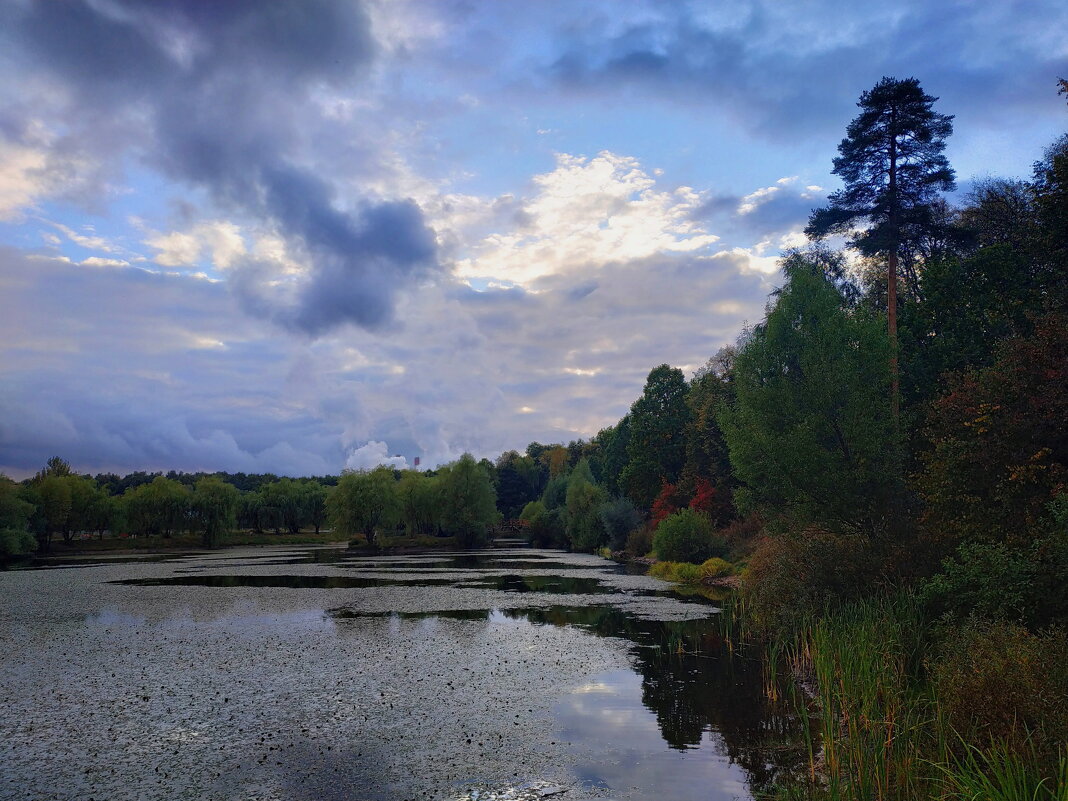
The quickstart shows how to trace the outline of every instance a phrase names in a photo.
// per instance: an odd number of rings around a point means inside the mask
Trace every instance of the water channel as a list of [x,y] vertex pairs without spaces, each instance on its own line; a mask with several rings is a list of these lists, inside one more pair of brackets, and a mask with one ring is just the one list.
[[5,799],[426,799],[749,799],[799,770],[805,759],[795,719],[772,708],[765,696],[759,660],[727,651],[718,633],[715,601],[678,595],[665,583],[592,556],[514,547],[467,553],[367,556],[337,548],[269,547],[140,559],[66,561],[0,573],[0,798]]

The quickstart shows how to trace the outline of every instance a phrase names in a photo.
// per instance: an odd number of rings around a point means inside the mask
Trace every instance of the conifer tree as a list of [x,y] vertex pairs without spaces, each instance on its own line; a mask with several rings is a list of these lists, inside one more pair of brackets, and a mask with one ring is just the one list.
[[830,196],[828,207],[813,211],[805,231],[810,237],[820,238],[830,234],[846,234],[851,245],[867,256],[886,256],[888,267],[888,326],[891,345],[891,404],[894,421],[898,419],[899,397],[897,342],[897,279],[899,255],[908,246],[910,237],[929,231],[936,221],[937,193],[955,188],[954,173],[943,153],[946,139],[952,132],[952,116],[934,112],[932,107],[937,98],[926,94],[915,77],[902,80],[885,77],[873,88],[863,93],[858,104],[862,112],[848,125],[847,135],[839,145],[832,172],[842,178],[845,187]]

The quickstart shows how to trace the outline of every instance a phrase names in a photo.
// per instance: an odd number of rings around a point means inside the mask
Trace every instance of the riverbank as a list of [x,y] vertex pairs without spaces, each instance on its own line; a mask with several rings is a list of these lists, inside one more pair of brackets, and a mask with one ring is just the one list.
[[385,553],[409,553],[424,550],[448,550],[456,547],[455,537],[380,537],[377,546],[371,547],[362,539],[342,539],[334,532],[327,531],[319,533],[277,534],[248,532],[232,532],[214,549],[205,549],[200,536],[183,534],[167,537],[107,537],[103,539],[76,539],[69,542],[53,541],[49,552],[35,554],[32,558],[83,557],[97,555],[130,555],[156,553],[194,553],[223,550],[235,547],[266,547],[284,545],[319,545],[353,549],[357,551],[375,551]]
[[[707,591],[716,587],[730,590],[721,620],[724,635],[736,648],[757,649],[764,653],[766,696],[802,723],[808,748],[808,770],[772,791],[770,799],[821,801],[916,801],[961,799],[995,801],[1066,801],[1068,797],[1068,638],[1062,628],[1033,632],[1011,621],[957,620],[937,616],[915,591],[904,589],[849,603],[840,603],[800,620],[792,630],[768,631],[749,606],[741,575],[677,581],[679,591]],[[670,575],[672,567],[649,557],[631,558],[620,552],[612,557],[624,563]],[[679,575],[696,575],[696,565],[684,565]]]

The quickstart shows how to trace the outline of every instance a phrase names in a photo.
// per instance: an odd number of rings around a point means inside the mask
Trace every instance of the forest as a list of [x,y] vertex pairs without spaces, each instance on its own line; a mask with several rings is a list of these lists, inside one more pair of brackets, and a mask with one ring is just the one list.
[[915,79],[887,79],[863,94],[833,164],[844,185],[808,221],[809,246],[783,254],[781,286],[769,296],[764,316],[689,377],[666,363],[653,368],[627,415],[588,440],[540,444],[479,461],[470,456],[428,472],[378,469],[298,480],[274,475],[158,473],[78,475],[58,456],[25,482],[0,477],[0,558],[9,559],[83,536],[167,537],[195,531],[205,547],[225,543],[233,530],[297,533],[327,529],[368,546],[400,537],[445,538],[460,546],[483,545],[501,520],[513,521],[535,545],[655,560],[654,574],[689,583],[732,575],[739,588],[727,613],[746,636],[764,641],[792,687],[792,703],[821,711],[810,785],[782,790],[786,795],[862,799],[923,798],[1065,798],[1068,791],[1068,252],[1068,134],[1037,154],[1029,178],[984,178],[949,202],[956,177],[943,151],[954,125]]

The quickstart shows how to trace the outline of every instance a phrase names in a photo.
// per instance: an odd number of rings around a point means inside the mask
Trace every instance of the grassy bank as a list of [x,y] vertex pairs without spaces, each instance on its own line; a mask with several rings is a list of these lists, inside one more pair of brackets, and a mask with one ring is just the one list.
[[[765,692],[801,721],[809,755],[808,781],[778,788],[773,798],[816,801],[919,801],[923,799],[991,801],[1068,801],[1068,633],[1057,627],[1035,631],[1005,620],[935,616],[916,592],[900,591],[846,603],[829,603],[821,613],[795,618],[791,630],[761,628],[745,591],[722,599],[724,636],[736,645],[764,644],[766,669]],[[699,586],[722,566],[653,562],[649,574],[678,583],[680,591]]]

